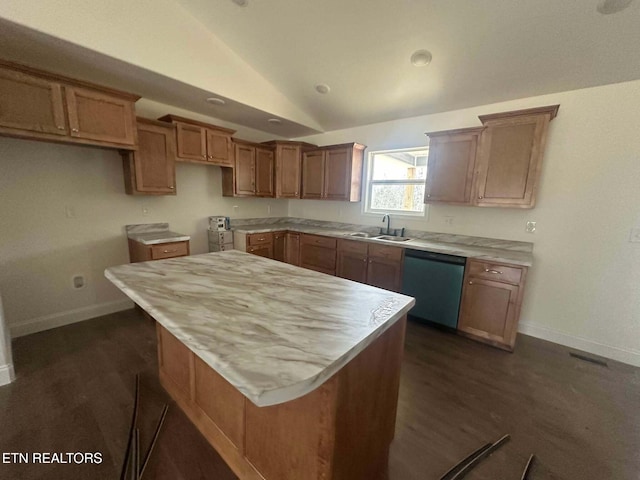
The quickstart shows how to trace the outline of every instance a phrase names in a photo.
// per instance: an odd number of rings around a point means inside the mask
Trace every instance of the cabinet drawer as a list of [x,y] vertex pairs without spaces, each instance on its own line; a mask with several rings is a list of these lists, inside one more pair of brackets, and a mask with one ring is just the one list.
[[252,246],[268,244],[273,242],[273,234],[270,232],[266,233],[260,233],[247,235],[247,245]]
[[522,277],[522,268],[508,266],[500,264],[484,262],[473,260],[468,260],[468,275],[494,281],[507,283],[515,285],[519,285]]
[[188,242],[174,242],[172,243],[166,243],[154,245],[151,246],[151,257],[153,260],[169,258],[176,257],[185,256],[189,254]]
[[337,240],[334,238],[327,237],[314,235],[305,234],[301,236],[301,243],[305,245],[313,245],[321,247],[330,248],[336,248]]
[[385,259],[390,260],[396,260],[401,261],[403,254],[403,249],[400,247],[395,247],[391,246],[383,245],[370,244],[368,249],[369,257]]
[[366,256],[368,251],[368,244],[364,242],[361,242],[353,240],[346,240],[340,239],[337,243],[339,253],[340,252],[348,252],[361,255]]

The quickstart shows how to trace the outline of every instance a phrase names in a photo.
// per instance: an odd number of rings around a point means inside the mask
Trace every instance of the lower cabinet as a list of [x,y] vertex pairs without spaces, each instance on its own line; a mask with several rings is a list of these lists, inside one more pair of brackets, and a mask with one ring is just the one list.
[[512,352],[515,343],[527,268],[513,265],[487,263],[475,260],[468,260],[465,274],[458,328],[460,334]]
[[351,240],[339,239],[337,249],[337,264],[336,275],[348,279],[393,291],[400,291],[402,284],[402,271],[404,252],[403,248],[384,245],[377,245]]
[[155,260],[166,259],[190,255],[189,241],[183,241],[162,243],[150,245],[146,245],[140,242],[128,238],[129,248],[130,262],[133,263]]
[[305,234],[300,234],[300,266],[306,268],[335,276],[336,262],[336,239],[317,235]]
[[252,254],[272,259],[274,255],[273,233],[260,233],[256,234],[251,234],[246,236],[246,252]]

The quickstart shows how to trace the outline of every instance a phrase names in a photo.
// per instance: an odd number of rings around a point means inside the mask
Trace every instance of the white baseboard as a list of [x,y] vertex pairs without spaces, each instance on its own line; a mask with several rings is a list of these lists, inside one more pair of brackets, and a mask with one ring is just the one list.
[[6,385],[12,382],[15,378],[14,369],[13,364],[9,364],[5,365],[0,365],[0,386]]
[[635,366],[640,367],[640,351],[631,349],[625,349],[597,342],[580,337],[575,336],[553,329],[526,322],[520,322],[518,330],[521,333],[579,350]]
[[11,337],[14,338],[47,330],[105,315],[128,309],[133,308],[134,304],[131,300],[126,299],[94,305],[35,318],[14,324],[10,325],[10,329]]

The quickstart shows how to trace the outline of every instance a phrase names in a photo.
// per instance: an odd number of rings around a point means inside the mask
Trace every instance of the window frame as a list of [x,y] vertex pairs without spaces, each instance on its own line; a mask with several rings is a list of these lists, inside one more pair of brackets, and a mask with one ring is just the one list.
[[371,208],[372,189],[374,184],[389,185],[424,185],[426,189],[426,179],[410,180],[373,180],[373,165],[375,156],[381,154],[404,152],[426,151],[428,157],[429,145],[425,146],[371,151],[367,155],[365,182],[364,195],[364,200],[362,208],[362,214],[370,216],[377,216],[385,214],[391,214],[395,216],[401,216],[417,218],[423,218],[428,216],[429,204],[423,203],[424,207],[423,212],[389,209],[375,209]]

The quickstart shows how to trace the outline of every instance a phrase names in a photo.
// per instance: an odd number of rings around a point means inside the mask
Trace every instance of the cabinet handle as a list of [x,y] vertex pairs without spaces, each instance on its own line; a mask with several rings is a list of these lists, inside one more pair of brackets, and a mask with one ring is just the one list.
[[259,237],[259,241],[264,241],[265,239],[265,237],[261,237],[260,239]]
[[173,253],[177,252],[177,249],[169,250],[165,249],[164,251],[163,249],[163,253]]
[[212,155],[208,155],[209,160],[210,159],[213,159],[213,156]]
[[205,158],[206,160],[206,154],[204,154],[203,153],[202,158]]
[[500,274],[500,276],[503,272],[491,269],[485,269],[485,272],[487,273],[496,274]]
[[72,132],[77,133],[79,132],[79,129],[76,128],[72,128]]
[[57,128],[59,130],[63,130],[66,128],[63,126],[58,125]]
[[173,189],[176,187],[173,186],[169,186],[169,189]]
[[473,281],[469,281],[469,284],[472,285],[473,283]]

